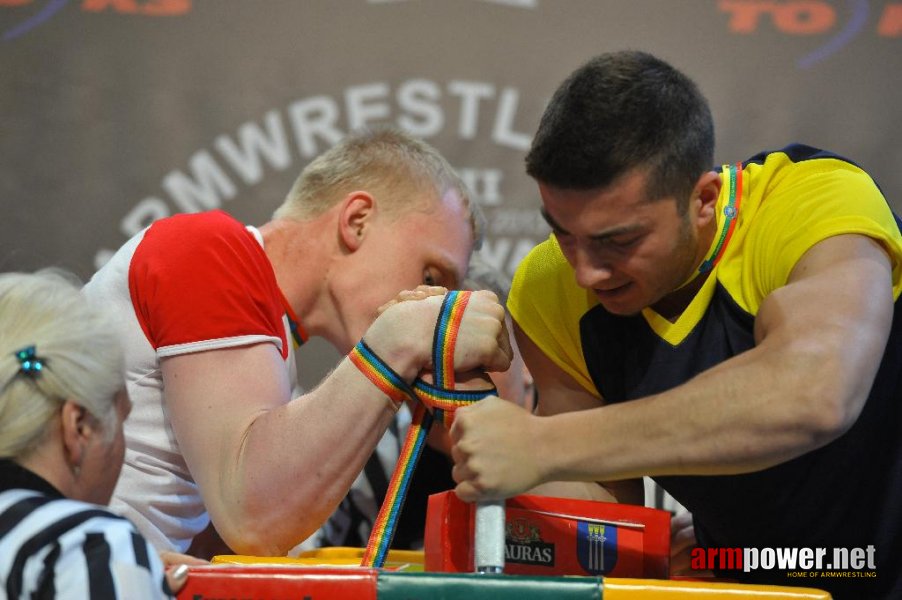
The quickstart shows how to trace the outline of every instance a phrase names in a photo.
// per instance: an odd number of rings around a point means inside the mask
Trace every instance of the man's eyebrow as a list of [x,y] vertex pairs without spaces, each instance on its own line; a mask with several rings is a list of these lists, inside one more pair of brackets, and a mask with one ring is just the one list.
[[543,206],[540,210],[540,214],[552,230],[566,234],[570,232],[568,232],[562,227],[549,215]]
[[620,235],[634,233],[643,229],[643,225],[638,223],[635,223],[614,227],[589,237],[594,241],[598,241],[602,242]]
[[[603,242],[611,238],[624,234],[632,233],[643,229],[643,225],[639,223],[633,223],[625,225],[613,227],[593,235],[589,236],[591,240],[596,241]],[[547,212],[544,208],[540,208],[540,212],[543,218],[554,232],[569,235],[570,233],[556,222]]]

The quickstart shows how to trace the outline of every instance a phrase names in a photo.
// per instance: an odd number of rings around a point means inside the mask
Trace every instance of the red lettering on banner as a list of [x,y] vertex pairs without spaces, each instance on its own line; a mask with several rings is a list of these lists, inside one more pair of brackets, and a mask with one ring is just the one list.
[[137,0],[83,0],[82,9],[86,11],[98,12],[110,9],[116,12],[130,14],[140,14],[150,16],[171,16],[184,14],[190,11],[192,0],[145,0],[141,2]]
[[133,13],[137,12],[138,8],[136,0],[84,0],[82,10],[98,12],[109,9],[122,13]]
[[775,3],[770,1],[765,2],[754,0],[720,0],[719,7],[721,11],[727,12],[731,14],[729,25],[731,32],[744,34],[751,33],[757,30],[760,15],[774,11]]
[[719,9],[730,14],[729,29],[735,33],[746,34],[756,32],[763,15],[769,15],[777,29],[785,33],[799,35],[808,35],[824,33],[835,25],[836,15],[833,7],[822,0],[797,0],[780,3],[767,0],[720,0]]
[[188,13],[191,9],[191,0],[149,0],[143,7],[143,14],[154,16],[173,16]]
[[821,1],[807,0],[786,3],[777,7],[774,12],[774,21],[777,28],[786,33],[801,35],[809,35],[827,32],[834,24],[836,20],[835,10],[829,5]]
[[886,6],[878,26],[878,35],[885,37],[897,37],[902,36],[902,4],[891,4]]

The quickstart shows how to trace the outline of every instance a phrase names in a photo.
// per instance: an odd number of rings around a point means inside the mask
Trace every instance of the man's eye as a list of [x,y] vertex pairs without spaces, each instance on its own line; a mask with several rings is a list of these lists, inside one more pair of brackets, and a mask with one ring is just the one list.
[[627,248],[637,243],[641,238],[639,237],[631,237],[633,238],[619,239],[614,239],[610,240],[610,245],[614,247],[621,248]]
[[431,286],[439,285],[439,281],[432,269],[425,269],[423,273],[423,284]]

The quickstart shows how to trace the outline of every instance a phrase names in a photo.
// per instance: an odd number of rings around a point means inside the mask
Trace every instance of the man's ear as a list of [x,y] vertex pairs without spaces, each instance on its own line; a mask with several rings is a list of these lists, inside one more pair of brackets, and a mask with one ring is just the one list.
[[722,180],[719,173],[712,171],[708,171],[701,176],[694,187],[690,203],[695,209],[698,226],[703,227],[715,219],[716,206],[722,185]]
[[376,203],[372,195],[364,191],[356,191],[347,195],[342,202],[339,214],[339,237],[347,249],[352,252],[358,249],[369,231],[370,226],[375,215]]
[[80,468],[83,458],[84,450],[93,435],[96,435],[96,422],[85,408],[70,400],[66,400],[63,404],[61,412],[61,431],[65,455],[71,469]]

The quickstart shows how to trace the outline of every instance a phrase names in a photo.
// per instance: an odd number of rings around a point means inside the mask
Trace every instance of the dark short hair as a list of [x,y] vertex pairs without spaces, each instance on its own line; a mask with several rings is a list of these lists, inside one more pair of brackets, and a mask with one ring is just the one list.
[[713,166],[714,128],[708,103],[693,81],[667,63],[647,53],[636,51],[623,51],[598,55],[570,75],[557,89],[543,115],[526,160],[527,173],[540,182],[563,189],[602,189],[635,167],[649,168],[647,199],[653,200],[672,195],[676,196],[681,212],[685,210],[691,192],[700,175]]

